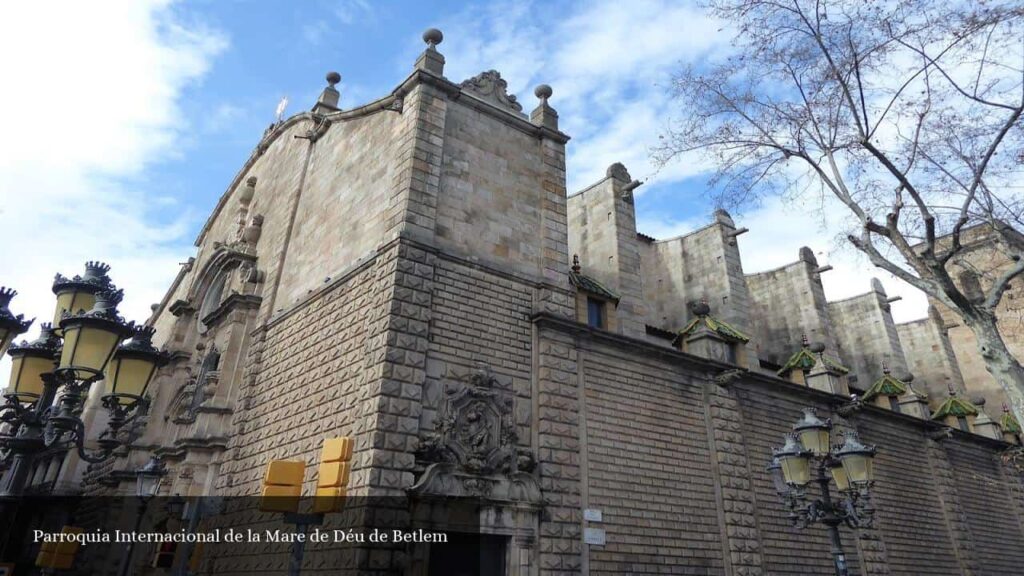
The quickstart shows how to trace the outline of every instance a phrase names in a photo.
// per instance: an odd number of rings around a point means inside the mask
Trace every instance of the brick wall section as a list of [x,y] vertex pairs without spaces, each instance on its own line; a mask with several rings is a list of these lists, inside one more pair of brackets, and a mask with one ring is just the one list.
[[[772,447],[779,447],[783,443],[785,434],[791,431],[792,423],[799,419],[803,406],[816,406],[820,416],[828,415],[828,410],[812,397],[802,396],[800,392],[787,392],[795,387],[780,385],[776,390],[740,382],[732,386],[742,411],[743,432],[750,461],[750,476],[757,505],[757,520],[761,535],[764,573],[774,575],[832,574],[834,569],[829,549],[828,534],[823,526],[817,524],[802,530],[792,527],[788,519],[788,511],[783,505],[765,468],[769,462]],[[861,573],[854,531],[841,527],[841,536],[851,574]],[[816,488],[808,491],[810,497],[816,497]]]
[[926,438],[914,421],[909,421],[909,417],[896,418],[887,413],[866,410],[857,414],[853,420],[863,442],[879,446],[875,461],[876,482],[872,490],[872,502],[877,510],[874,529],[870,536],[880,538],[879,542],[862,543],[862,547],[870,548],[872,555],[884,552],[874,549],[883,546],[891,574],[910,576],[922,574],[959,574],[955,554],[946,524],[938,491],[931,476],[930,462],[926,452]]
[[444,380],[462,380],[483,364],[489,367],[500,382],[507,380],[516,396],[514,409],[520,444],[529,445],[531,440],[532,412],[531,372],[532,358],[532,327],[528,319],[533,310],[533,290],[529,284],[513,277],[499,274],[466,262],[440,256],[437,261],[434,288],[427,377],[424,387],[424,406],[420,430],[431,431],[442,399]]
[[595,527],[606,528],[608,545],[589,547],[590,574],[662,574],[668,564],[676,574],[724,574],[723,553],[713,479],[709,473],[710,457],[706,434],[702,380],[692,373],[684,373],[668,364],[645,358],[630,360],[619,351],[598,344],[590,348],[584,340],[585,356],[582,363],[585,395],[588,507],[603,510],[603,522]]
[[779,365],[784,364],[801,345],[801,336],[806,335],[811,342],[824,342],[828,355],[837,355],[837,348],[835,338],[820,277],[816,270],[818,266],[811,249],[805,248],[800,250],[801,259],[794,263],[775,269],[745,276],[752,303],[751,313],[756,336],[758,357]]
[[983,447],[954,440],[942,443],[952,467],[957,490],[976,549],[976,557],[981,574],[997,574],[1004,575],[1019,574],[1024,563],[1024,534],[1021,530],[1020,518],[1016,513],[1011,488],[1001,475],[999,456]]
[[373,419],[373,474],[370,480],[370,496],[403,496],[405,489],[413,484],[413,451],[418,444],[423,382],[426,378],[426,358],[431,312],[435,255],[420,248],[400,242],[383,251],[376,266],[378,296],[381,300],[374,313],[370,354],[375,364],[369,368],[369,393],[375,403]]
[[958,489],[956,477],[946,450],[939,441],[929,440],[926,443],[926,452],[936,488],[939,496],[941,510],[952,541],[952,549],[955,554],[958,565],[965,576],[974,576],[982,574],[975,545],[975,539],[966,516],[967,512],[962,503]]
[[742,411],[733,392],[724,386],[710,382],[705,385],[705,406],[710,446],[712,451],[712,474],[717,477],[716,487],[721,508],[727,557],[732,573],[738,576],[757,576],[765,573],[761,547],[761,538],[757,526],[756,505],[751,479],[750,466],[743,434]]
[[568,262],[568,239],[565,152],[565,144],[546,138],[540,140],[542,163],[541,185],[542,191],[542,273],[545,281],[559,285],[565,285],[566,266]]
[[997,510],[994,512],[1008,515],[1012,515],[1018,523],[1018,529],[1024,534],[1024,473],[1013,464],[1008,463],[1002,465],[1002,478],[1011,502],[1011,506],[1003,510]]
[[537,438],[540,481],[547,509],[540,523],[539,560],[541,576],[566,576],[580,573],[582,544],[581,527],[582,518],[580,494],[581,472],[579,458],[580,444],[580,411],[577,354],[572,336],[549,330],[540,330],[535,341],[535,380],[533,392],[537,409]]
[[[364,493],[371,478],[371,423],[375,408],[368,393],[368,335],[373,307],[375,267],[363,266],[259,332],[250,348],[244,395],[233,422],[235,430],[215,492],[227,496],[258,496],[266,464],[273,459],[304,460],[307,464],[304,494],[312,494],[322,438],[348,436],[357,438],[351,485],[356,493]],[[206,564],[207,569],[218,574],[282,573],[287,567],[286,547],[269,547],[256,542],[221,548]],[[223,525],[264,529],[274,517],[255,511],[256,498],[231,500]],[[323,565],[318,551],[310,551],[306,566]]]
[[[289,244],[275,307],[285,307],[305,297],[308,291],[322,286],[324,278],[346,268],[353,262],[371,252],[380,244],[394,169],[405,164],[394,160],[402,157],[394,147],[403,141],[396,137],[406,128],[407,118],[394,111],[382,111],[360,118],[336,121],[313,146],[295,217],[295,224]],[[271,200],[268,194],[254,200],[255,210],[262,211],[262,205]],[[338,226],[338,213],[345,211],[346,225]],[[262,178],[256,188],[259,194],[263,183]],[[415,110],[406,113],[413,116]]]

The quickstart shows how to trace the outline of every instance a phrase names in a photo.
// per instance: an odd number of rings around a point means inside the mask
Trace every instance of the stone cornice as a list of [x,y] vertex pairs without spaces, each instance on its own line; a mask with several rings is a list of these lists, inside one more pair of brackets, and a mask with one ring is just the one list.
[[[532,315],[531,321],[538,326],[550,328],[596,342],[608,344],[620,350],[674,363],[697,371],[701,371],[713,377],[726,372],[739,372],[733,380],[738,383],[750,385],[778,393],[801,396],[814,403],[824,404],[836,409],[852,402],[847,397],[815,389],[770,375],[751,371],[638,339],[593,328],[570,319],[543,312]],[[892,411],[869,404],[862,404],[857,410],[918,428],[924,434],[929,436],[942,429],[950,431],[946,435],[999,450],[1012,446],[1006,442],[954,429],[939,423]]]
[[567,143],[570,137],[562,132],[534,124],[527,119],[517,115],[511,111],[497,107],[447,79],[423,70],[416,70],[395,90],[394,94],[403,96],[411,92],[414,87],[422,83],[438,88],[451,99],[482,113],[486,114],[519,131],[538,138],[546,138],[561,144]]
[[201,319],[206,326],[212,327],[218,323],[235,309],[258,309],[262,301],[261,297],[254,295],[246,295],[234,293],[224,299],[217,308]]

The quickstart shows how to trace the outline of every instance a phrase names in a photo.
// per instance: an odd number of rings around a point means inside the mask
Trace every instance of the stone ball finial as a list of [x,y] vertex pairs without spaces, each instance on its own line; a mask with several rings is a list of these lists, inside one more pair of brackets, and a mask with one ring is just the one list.
[[970,398],[971,403],[978,407],[983,407],[986,403],[985,397],[979,395],[975,395]]
[[545,101],[552,96],[553,92],[552,88],[546,84],[540,84],[535,88],[534,93],[536,97],[540,99]]
[[809,350],[814,353],[819,354],[823,353],[825,351],[826,347],[824,343],[819,341],[816,341],[810,344]]
[[333,87],[341,81],[341,74],[335,71],[331,71],[326,74],[326,81],[328,82],[329,86]]
[[700,302],[696,303],[692,306],[692,310],[694,314],[701,317],[708,316],[710,313],[710,307],[706,299],[702,299]]
[[900,380],[905,383],[909,383],[913,382],[915,378],[914,374],[913,374],[909,372],[906,372],[901,375]]
[[438,28],[429,28],[423,33],[422,38],[425,43],[432,47],[440,44],[443,40],[443,34]]

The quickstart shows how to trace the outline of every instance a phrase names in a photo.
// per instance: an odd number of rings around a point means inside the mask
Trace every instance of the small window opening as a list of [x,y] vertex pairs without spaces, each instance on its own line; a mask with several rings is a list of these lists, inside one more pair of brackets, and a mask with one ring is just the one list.
[[605,328],[605,303],[596,299],[588,297],[587,301],[588,321],[588,326],[599,328]]
[[965,416],[958,416],[957,421],[961,430],[965,432],[971,432],[968,420]]

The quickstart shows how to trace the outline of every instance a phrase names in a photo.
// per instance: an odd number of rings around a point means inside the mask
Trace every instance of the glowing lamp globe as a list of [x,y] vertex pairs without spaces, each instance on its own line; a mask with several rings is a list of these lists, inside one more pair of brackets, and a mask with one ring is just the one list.
[[43,376],[53,372],[56,366],[56,356],[60,350],[60,340],[54,335],[50,324],[44,322],[39,338],[31,342],[24,342],[11,346],[8,352],[12,359],[12,365],[10,381],[6,395],[16,395],[20,401],[33,400],[41,396],[44,389],[44,383]]
[[822,420],[818,417],[814,408],[805,408],[803,418],[793,426],[794,432],[798,435],[801,444],[816,456],[822,456],[830,452],[830,433],[832,426],[830,420]]
[[810,458],[812,453],[801,444],[796,434],[791,433],[786,435],[786,442],[783,448],[775,451],[773,455],[778,461],[781,467],[786,484],[798,487],[806,486],[810,481]]
[[132,326],[124,322],[117,313],[116,306],[120,301],[123,293],[119,291],[104,291],[99,293],[94,307],[88,312],[65,314],[59,325],[64,339],[58,370],[62,372],[73,372],[76,379],[83,380],[94,379],[102,375],[119,344],[132,333]]
[[72,314],[91,310],[95,305],[98,293],[110,287],[110,280],[106,273],[110,270],[109,265],[99,262],[90,261],[86,263],[85,275],[68,278],[58,273],[51,288],[56,298],[56,303],[53,326],[58,327],[65,313]]
[[834,453],[841,463],[851,485],[858,486],[866,485],[874,480],[873,471],[873,458],[877,449],[873,446],[867,446],[861,443],[856,432],[850,431],[845,434],[845,443]]
[[116,397],[118,402],[123,405],[131,405],[143,398],[158,368],[166,363],[165,356],[152,345],[153,328],[146,326],[135,328],[130,340],[118,348],[105,373],[105,378],[108,395]]

